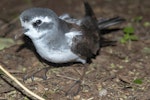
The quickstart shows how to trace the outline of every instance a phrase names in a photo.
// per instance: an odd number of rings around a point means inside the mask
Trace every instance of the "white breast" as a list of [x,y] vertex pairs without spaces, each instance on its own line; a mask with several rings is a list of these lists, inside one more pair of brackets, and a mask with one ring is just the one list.
[[77,62],[86,63],[86,62],[85,60],[80,58],[79,56],[75,54],[68,48],[69,49],[63,48],[59,48],[58,50],[54,49],[52,49],[54,47],[51,47],[51,49],[49,48],[44,44],[40,42],[42,41],[36,41],[36,43],[34,43],[36,49],[40,56],[44,59],[50,62],[57,63],[62,63],[73,62]]

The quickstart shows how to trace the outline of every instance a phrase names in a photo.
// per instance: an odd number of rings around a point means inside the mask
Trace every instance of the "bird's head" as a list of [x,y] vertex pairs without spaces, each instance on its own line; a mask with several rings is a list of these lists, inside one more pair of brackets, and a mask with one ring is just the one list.
[[42,37],[46,35],[47,33],[51,35],[54,34],[57,29],[58,25],[58,21],[59,21],[58,17],[52,10],[45,8],[30,8],[32,9],[28,9],[26,10],[21,13],[20,18],[21,24],[24,30],[24,34],[31,38],[32,39],[37,39]]

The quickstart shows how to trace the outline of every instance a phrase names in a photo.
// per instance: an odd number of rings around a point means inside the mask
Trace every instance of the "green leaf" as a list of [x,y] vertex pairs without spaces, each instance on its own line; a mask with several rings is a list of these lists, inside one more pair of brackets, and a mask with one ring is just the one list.
[[9,38],[0,38],[0,50],[2,50],[9,47],[13,46],[15,43],[15,41],[13,39]]
[[121,38],[120,42],[122,43],[126,43],[127,41],[123,38]]
[[150,26],[150,22],[145,22],[144,25],[145,27],[149,27]]
[[150,47],[144,47],[142,51],[143,52],[147,54],[150,54]]
[[128,26],[123,29],[124,35],[121,39],[120,42],[122,43],[126,43],[128,41],[134,41],[138,40],[138,37],[134,35],[134,31],[135,31],[133,27],[132,26]]
[[132,41],[137,41],[138,39],[138,37],[134,35],[131,35],[130,38]]
[[142,84],[143,83],[141,79],[135,79],[133,82],[136,84]]
[[134,33],[134,28],[132,26],[128,26],[124,28],[123,31],[125,34],[130,34]]
[[138,16],[134,18],[133,19],[134,22],[138,22],[142,21],[143,17],[144,16]]

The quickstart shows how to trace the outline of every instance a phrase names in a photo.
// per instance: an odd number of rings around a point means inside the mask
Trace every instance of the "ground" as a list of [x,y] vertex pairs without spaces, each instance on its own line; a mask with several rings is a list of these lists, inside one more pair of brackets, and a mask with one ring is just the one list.
[[[26,44],[25,48],[19,49],[22,43],[23,42],[19,42],[24,39],[17,37],[22,33],[20,24],[18,16],[23,10],[32,7],[47,7],[54,10],[58,15],[65,13],[69,13],[73,16],[77,18],[81,18],[84,14],[83,3],[79,0],[54,0],[44,0],[40,1],[34,0],[1,0],[0,8],[0,37],[4,39],[8,38],[17,41],[11,46],[6,47],[8,48],[1,49],[0,54],[0,64],[28,88],[34,92],[47,100],[108,100],[150,100],[150,59],[150,12],[150,5],[149,0],[88,0],[95,12],[97,17],[109,18],[117,16],[120,16],[126,19],[126,22],[115,26],[116,27],[123,28],[127,26],[132,26],[134,29],[134,35],[138,37],[138,41],[128,41],[125,43],[121,43],[120,40],[124,35],[124,32],[121,30],[105,36],[108,39],[117,41],[115,46],[111,46],[103,47],[100,52],[98,56],[94,59],[92,59],[92,63],[84,65],[80,64],[74,64],[58,67],[50,65],[51,67],[47,74],[47,80],[35,77],[33,82],[30,79],[23,81],[23,77],[36,70],[43,68],[44,65],[39,61],[38,57],[33,51],[32,45]],[[23,90],[14,88],[14,86],[18,88],[19,86],[10,79],[4,75],[1,75],[0,80],[0,100],[28,100],[25,92],[22,93],[18,90]],[[81,86],[82,88],[76,96],[65,96],[66,92],[71,86],[80,76],[83,72],[83,67],[87,67],[86,73],[82,81]],[[37,75],[40,76],[41,72]]]

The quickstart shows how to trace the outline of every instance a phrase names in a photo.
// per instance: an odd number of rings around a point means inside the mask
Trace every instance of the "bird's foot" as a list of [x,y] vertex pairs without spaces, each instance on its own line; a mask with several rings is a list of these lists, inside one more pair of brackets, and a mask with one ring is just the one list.
[[37,71],[33,70],[31,71],[26,74],[23,78],[24,81],[31,78],[32,81],[34,81],[34,77],[43,78],[41,79],[46,80],[47,79],[47,75],[46,74],[48,71],[50,67],[46,67],[39,70],[35,70]]
[[68,96],[72,96],[70,97],[78,95],[80,91],[81,91],[83,86],[82,82],[86,72],[87,68],[87,67],[84,66],[82,70],[84,71],[81,73],[75,69],[73,69],[77,72],[79,72],[77,73],[81,76],[80,77],[79,79],[76,79],[69,77],[61,75],[57,75],[57,76],[68,79],[74,81],[73,85],[72,83],[71,86],[67,87],[69,88],[65,90],[65,95]]
[[72,87],[68,87],[70,88],[66,91],[65,95],[68,96],[74,96],[78,95],[78,94],[82,89],[82,84],[81,86],[82,80],[77,80],[70,86]]

